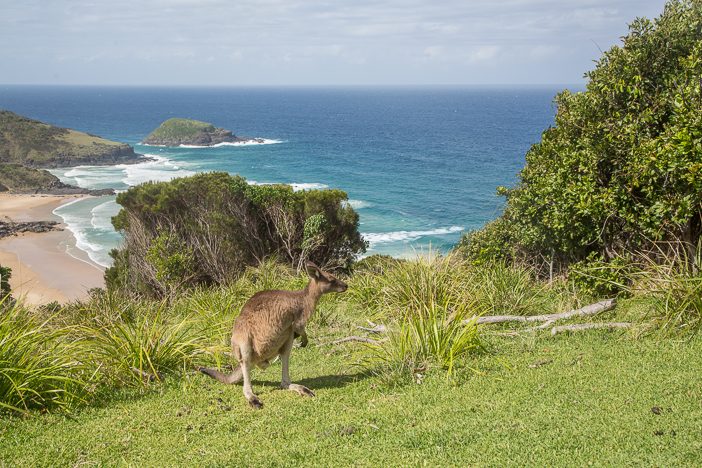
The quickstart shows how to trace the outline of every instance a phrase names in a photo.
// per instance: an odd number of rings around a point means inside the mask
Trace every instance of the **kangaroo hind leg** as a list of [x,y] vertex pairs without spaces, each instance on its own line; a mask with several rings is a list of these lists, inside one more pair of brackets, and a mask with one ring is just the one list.
[[239,347],[240,351],[241,359],[240,363],[243,376],[243,393],[249,404],[251,406],[256,409],[261,409],[263,405],[259,398],[254,394],[251,383],[250,374],[252,368],[254,367],[253,362],[252,350],[250,345],[246,344]]
[[291,353],[294,337],[293,334],[282,349],[280,354],[282,367],[282,373],[281,388],[287,390],[295,391],[302,396],[314,397],[315,395],[310,389],[302,385],[291,383],[289,372],[289,358]]

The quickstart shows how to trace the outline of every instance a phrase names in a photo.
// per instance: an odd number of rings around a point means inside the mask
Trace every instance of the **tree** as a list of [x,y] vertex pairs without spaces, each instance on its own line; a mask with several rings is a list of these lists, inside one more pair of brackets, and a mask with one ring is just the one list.
[[530,148],[516,188],[500,190],[507,199],[506,208],[498,223],[490,226],[493,232],[498,225],[500,235],[495,237],[473,233],[463,241],[464,250],[475,259],[507,256],[534,264],[542,269],[564,270],[571,264],[587,258],[598,258],[607,262],[622,254],[647,250],[657,245],[667,252],[682,253],[693,259],[702,231],[702,0],[674,0],[667,3],[661,16],[653,21],[639,17],[632,23],[621,45],[604,52],[593,71],[587,73],[588,83],[584,92],[572,93],[565,90],[556,97],[557,113],[554,126],[543,133],[541,141]]
[[114,227],[123,232],[125,239],[124,248],[113,252],[114,266],[105,273],[108,287],[125,289],[153,295],[166,295],[182,287],[227,283],[237,278],[247,266],[253,266],[272,256],[299,269],[308,259],[330,270],[348,269],[356,255],[365,251],[366,245],[358,231],[358,214],[347,204],[347,194],[339,190],[316,190],[296,192],[288,185],[249,185],[244,178],[223,173],[206,173],[167,182],[143,184],[119,195],[116,200],[123,208],[113,220]]

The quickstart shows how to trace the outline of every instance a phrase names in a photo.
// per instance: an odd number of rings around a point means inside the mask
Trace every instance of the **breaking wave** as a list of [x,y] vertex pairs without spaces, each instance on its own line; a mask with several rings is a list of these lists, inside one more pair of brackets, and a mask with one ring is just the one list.
[[464,230],[464,227],[458,226],[450,226],[452,227],[440,228],[429,230],[405,231],[397,231],[382,233],[363,233],[364,240],[368,241],[371,249],[374,245],[398,242],[407,242],[416,240],[423,237],[434,236],[440,236],[460,232]]

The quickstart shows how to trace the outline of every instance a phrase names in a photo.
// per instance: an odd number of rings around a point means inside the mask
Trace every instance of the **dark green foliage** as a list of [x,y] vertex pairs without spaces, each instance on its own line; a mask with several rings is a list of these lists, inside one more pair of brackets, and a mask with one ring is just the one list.
[[307,259],[330,269],[347,269],[356,255],[365,251],[365,244],[358,231],[358,215],[345,202],[348,196],[340,190],[318,190],[295,192],[287,185],[250,185],[243,178],[222,173],[208,173],[161,183],[146,183],[119,195],[116,201],[124,207],[113,220],[114,226],[125,233],[125,248],[112,254],[116,264],[105,273],[108,287],[150,294],[163,295],[183,286],[225,284],[237,278],[247,266],[254,266],[271,256],[300,269]]
[[569,272],[569,280],[574,287],[582,296],[595,298],[602,297],[612,297],[617,295],[626,290],[630,282],[630,278],[632,273],[632,263],[626,259],[619,257],[606,261],[600,256],[593,252],[585,259],[571,265]]
[[495,262],[502,262],[512,257],[509,253],[511,248],[510,243],[511,239],[509,230],[510,226],[505,218],[501,217],[485,225],[482,229],[470,231],[463,236],[457,247],[459,251],[463,252],[475,265],[482,265]]
[[657,20],[635,19],[622,45],[605,52],[594,70],[586,74],[589,80],[585,93],[561,92],[556,99],[558,109],[555,126],[544,131],[541,142],[532,147],[526,157],[527,162],[516,188],[503,192],[507,198],[506,209],[501,219],[465,240],[463,250],[473,259],[491,258],[521,260],[539,267],[542,274],[547,274],[550,266],[558,272],[592,255],[609,262],[616,257],[651,249],[654,244],[663,241],[674,251],[686,250],[692,254],[702,231],[702,37],[702,2],[698,0],[673,0],[667,4],[662,15]]

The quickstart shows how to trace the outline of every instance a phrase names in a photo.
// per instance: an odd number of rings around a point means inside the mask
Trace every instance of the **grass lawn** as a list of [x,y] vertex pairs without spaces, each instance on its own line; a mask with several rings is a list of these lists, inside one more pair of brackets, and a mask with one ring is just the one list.
[[230,387],[194,373],[181,380],[174,379],[143,394],[127,393],[97,407],[83,409],[70,417],[55,415],[0,419],[0,458],[3,466],[122,464],[142,466],[185,465],[421,465],[617,465],[699,466],[702,462],[702,338],[684,342],[630,339],[618,333],[596,332],[552,338],[546,334],[536,337],[501,339],[490,346],[494,351],[471,360],[473,370],[451,383],[442,372],[428,375],[421,382],[392,387],[350,365],[357,357],[350,353],[362,345],[332,348],[309,347],[292,351],[292,379],[317,391],[313,400],[276,389],[280,372],[279,362],[254,375],[254,386],[265,406],[258,412],[247,407],[239,386]]

